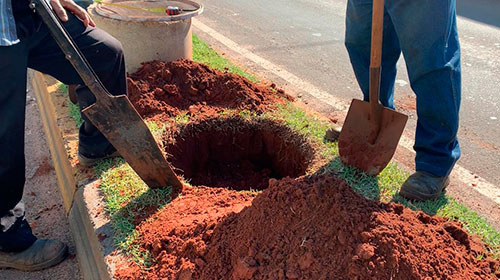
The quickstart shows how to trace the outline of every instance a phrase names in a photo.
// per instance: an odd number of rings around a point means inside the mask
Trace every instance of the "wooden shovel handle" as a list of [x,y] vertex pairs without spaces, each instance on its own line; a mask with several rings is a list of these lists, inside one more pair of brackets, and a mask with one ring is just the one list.
[[382,47],[383,32],[384,10],[384,0],[373,0],[372,24],[371,45],[371,56],[370,67],[372,68],[381,67]]
[[370,70],[369,83],[370,106],[371,112],[371,132],[369,142],[374,143],[378,136],[380,130],[383,108],[379,101],[379,97],[381,73],[382,42],[383,36],[384,6],[384,0],[373,0],[372,26],[371,45]]

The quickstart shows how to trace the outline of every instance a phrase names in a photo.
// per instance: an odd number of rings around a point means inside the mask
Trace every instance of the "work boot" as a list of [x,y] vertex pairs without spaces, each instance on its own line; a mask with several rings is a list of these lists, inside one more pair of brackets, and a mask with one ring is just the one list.
[[334,142],[338,141],[339,135],[340,137],[341,127],[337,126],[338,125],[334,125],[332,126],[326,130],[325,134],[324,139],[326,142]]
[[85,167],[91,167],[96,163],[101,160],[120,156],[120,155],[113,146],[95,127],[91,126],[90,132],[85,131],[86,122],[80,127],[79,136],[78,158],[80,164]]
[[0,269],[7,268],[12,268],[25,271],[33,271],[45,269],[60,263],[65,259],[68,253],[68,247],[62,242],[55,240],[45,240],[38,239],[30,247],[20,252],[0,252]]
[[96,163],[101,160],[110,158],[119,157],[120,155],[115,149],[114,151],[110,151],[109,153],[98,155],[91,154],[89,155],[85,155],[79,152],[78,153],[79,164],[85,167],[91,167]]
[[30,226],[24,217],[24,204],[19,202],[16,207],[4,216],[0,218],[0,269],[7,268],[11,268],[28,271],[40,270],[58,264],[66,257],[68,249],[66,245],[59,241],[49,240],[38,240],[33,234]]
[[438,198],[445,189],[449,183],[449,176],[443,177],[436,176],[426,172],[421,171],[417,171],[409,177],[403,184],[400,190],[399,194],[404,197],[410,200],[421,201],[425,201],[434,199]]

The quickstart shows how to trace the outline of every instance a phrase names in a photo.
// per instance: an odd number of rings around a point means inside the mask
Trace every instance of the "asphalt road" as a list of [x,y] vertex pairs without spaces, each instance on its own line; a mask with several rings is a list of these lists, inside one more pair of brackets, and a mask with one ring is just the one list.
[[[330,94],[347,102],[354,97],[359,98],[361,94],[355,79],[344,45],[346,0],[276,0],[272,2],[261,0],[202,0],[206,10],[199,20],[248,50],[266,59]],[[461,114],[461,128],[459,134],[463,155],[458,164],[500,187],[500,142],[500,61],[500,0],[457,0],[458,24],[462,50],[463,88]],[[404,134],[413,137],[416,119],[414,108],[414,95],[409,85],[404,62],[401,58],[398,64],[399,71],[396,83],[396,104],[400,110],[410,115],[410,121]]]

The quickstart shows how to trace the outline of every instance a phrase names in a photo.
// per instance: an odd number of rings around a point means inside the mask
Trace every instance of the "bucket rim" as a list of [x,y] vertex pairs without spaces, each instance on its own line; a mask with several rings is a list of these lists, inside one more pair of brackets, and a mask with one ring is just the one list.
[[[89,7],[89,9],[93,9],[97,14],[103,17],[109,18],[122,21],[145,22],[168,22],[185,20],[201,14],[204,10],[204,5],[190,0],[173,0],[175,1],[167,0],[155,0],[151,1],[116,1],[96,2]],[[156,17],[154,16],[132,16],[120,14],[114,11],[110,5],[106,5],[106,3],[112,3],[128,5],[138,3],[136,2],[140,2],[149,5],[156,3],[162,3],[164,5],[179,3],[193,7],[196,10],[183,13],[176,15],[165,15]]]

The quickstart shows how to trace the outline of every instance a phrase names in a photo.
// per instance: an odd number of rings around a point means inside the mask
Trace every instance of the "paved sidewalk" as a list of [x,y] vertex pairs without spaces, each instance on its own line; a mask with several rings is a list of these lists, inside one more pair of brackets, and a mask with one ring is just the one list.
[[55,238],[61,240],[70,246],[70,254],[69,258],[59,265],[46,270],[35,272],[23,272],[12,270],[0,270],[0,280],[21,280],[25,279],[48,280],[65,280],[82,279],[78,262],[75,251],[75,247],[70,230],[69,225],[57,183],[56,176],[53,166],[49,149],[38,110],[38,106],[31,89],[29,89],[28,93],[26,109],[25,148],[26,160],[26,176],[27,180],[24,192],[24,201],[26,205],[27,219],[30,223],[36,236],[40,238]]

